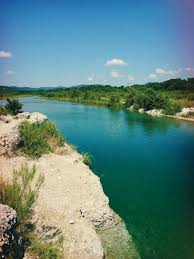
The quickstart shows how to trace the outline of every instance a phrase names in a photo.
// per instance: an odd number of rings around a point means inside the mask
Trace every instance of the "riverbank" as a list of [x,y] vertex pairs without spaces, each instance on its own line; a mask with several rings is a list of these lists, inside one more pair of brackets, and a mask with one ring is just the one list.
[[[10,179],[13,169],[19,168],[21,164],[26,163],[30,166],[35,165],[38,172],[44,175],[45,180],[40,190],[39,196],[34,208],[34,213],[33,221],[36,226],[36,232],[41,239],[48,241],[56,240],[57,237],[62,234],[64,238],[63,248],[64,258],[78,259],[82,258],[89,259],[115,258],[139,258],[131,237],[127,231],[124,223],[120,217],[111,210],[108,199],[104,193],[99,178],[83,162],[82,156],[67,144],[57,150],[53,153],[46,154],[35,160],[13,153],[14,146],[17,142],[18,136],[18,128],[21,122],[27,119],[28,121],[35,122],[32,118],[36,118],[40,122],[47,119],[39,113],[35,115],[26,113],[21,115],[16,119],[9,116],[9,123],[4,120],[0,120],[0,147],[1,151],[0,160],[0,172],[3,178]],[[14,137],[10,140],[10,136]]]
[[[157,117],[162,116],[180,120],[186,120],[184,121],[194,122],[194,115],[191,117],[186,117],[189,112],[194,112],[194,107],[183,107],[181,111],[174,115],[168,115],[161,112],[163,111],[155,109],[146,111],[142,110],[144,109],[140,109],[136,112],[143,113],[145,113],[151,116],[155,116]],[[81,104],[94,106],[99,107],[105,107],[122,110],[126,110],[130,112],[133,112],[134,110],[130,108],[123,108],[109,107],[105,102],[103,103],[95,103],[91,101],[92,102],[74,101],[70,100],[72,99],[61,98],[47,97],[39,96],[39,97],[47,100],[51,100],[65,102],[77,103]],[[182,113],[185,116],[181,116]],[[187,112],[183,112],[186,110],[187,110]]]

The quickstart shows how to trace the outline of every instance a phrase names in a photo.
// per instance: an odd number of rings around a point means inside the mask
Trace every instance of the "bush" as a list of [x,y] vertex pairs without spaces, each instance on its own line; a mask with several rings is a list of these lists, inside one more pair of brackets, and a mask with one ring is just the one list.
[[194,101],[194,94],[189,94],[187,99],[190,101]]
[[12,115],[17,115],[17,114],[22,112],[22,104],[16,99],[11,100],[11,99],[8,98],[7,101],[7,105],[6,103],[5,108],[9,114],[10,113]]
[[88,153],[84,153],[83,155],[82,153],[83,163],[89,166],[92,164],[92,159],[90,154]]
[[44,180],[44,178],[41,174],[37,179],[35,183],[34,183],[32,188],[32,183],[34,180],[36,172],[36,169],[34,165],[31,169],[28,168],[26,164],[23,164],[19,170],[14,170],[13,173],[13,177],[11,181],[12,182],[4,182],[2,178],[0,180],[0,203],[5,204],[11,207],[16,210],[17,214],[17,219],[18,223],[24,223],[25,220],[29,219],[32,213],[32,206],[34,203],[37,197],[39,189],[42,184]]
[[33,239],[31,244],[28,250],[29,254],[33,256],[38,256],[39,259],[60,259],[62,258],[62,254],[60,248],[62,246],[63,240],[62,236],[60,236],[58,241],[57,241],[54,243],[50,243],[42,242],[38,240],[35,238]]
[[0,106],[0,115],[7,115],[8,113],[8,112],[5,108],[4,106]]
[[144,90],[139,91],[137,90],[132,90],[126,99],[125,104],[125,108],[129,107],[133,105],[133,106],[135,110],[140,110],[138,109],[142,108],[147,111],[148,110],[157,109],[161,109],[165,108],[167,104],[169,99],[163,94],[160,93],[156,91],[151,88],[148,88]]
[[7,252],[9,258],[23,258],[23,256],[25,249],[28,245],[30,241],[29,238],[29,233],[33,230],[32,225],[30,222],[32,215],[33,210],[32,207],[38,196],[39,190],[44,180],[43,175],[39,175],[35,180],[36,173],[36,169],[34,165],[31,169],[25,164],[18,170],[14,170],[12,179],[10,182],[6,182],[0,177],[0,203],[5,204],[15,209],[17,213],[17,217],[16,228],[14,232],[14,241],[10,244],[11,248]]
[[117,96],[111,96],[109,101],[107,105],[109,106],[107,107],[115,107],[119,106],[119,97]]
[[169,102],[169,104],[165,107],[163,111],[165,113],[163,114],[170,115],[174,115],[179,112],[181,111],[181,106],[179,104],[171,102]]
[[20,137],[20,141],[18,147],[23,153],[32,157],[36,158],[40,157],[43,153],[49,153],[47,152],[52,151],[58,146],[62,146],[64,143],[64,139],[62,135],[59,132],[56,127],[52,122],[46,121],[40,124],[34,123],[36,124],[32,124],[26,121],[21,124],[19,129]]

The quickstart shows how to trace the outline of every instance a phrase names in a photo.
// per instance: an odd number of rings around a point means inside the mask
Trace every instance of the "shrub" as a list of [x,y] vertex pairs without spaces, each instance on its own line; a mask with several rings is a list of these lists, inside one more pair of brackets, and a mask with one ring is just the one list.
[[178,104],[173,102],[169,102],[167,106],[165,107],[163,111],[165,113],[163,114],[170,115],[175,115],[177,113],[181,111],[181,106]]
[[17,114],[22,112],[22,104],[16,99],[11,100],[11,99],[8,98],[7,101],[7,105],[6,103],[5,108],[8,112],[9,113],[12,115],[17,115]]
[[117,96],[111,96],[109,102],[108,103],[108,107],[114,107],[119,106],[119,97]]
[[18,170],[14,170],[12,179],[10,182],[6,182],[0,177],[0,203],[5,204],[11,207],[16,210],[17,214],[17,219],[16,228],[14,232],[14,241],[10,244],[11,248],[7,252],[8,258],[22,258],[26,247],[29,243],[29,233],[33,230],[32,225],[30,222],[32,215],[32,211],[33,213],[32,207],[38,196],[39,190],[44,180],[43,174],[35,178],[36,169],[34,165],[31,169],[25,164]]
[[26,121],[21,124],[19,129],[20,137],[20,142],[18,146],[21,151],[25,154],[30,156],[36,158],[40,157],[43,153],[49,153],[47,152],[52,151],[58,146],[62,146],[64,143],[64,139],[62,135],[59,132],[56,127],[52,122],[46,121],[40,124],[34,123],[36,124],[32,124]]
[[193,94],[189,94],[187,99],[190,101],[194,101],[194,94],[192,93]]
[[0,106],[0,115],[7,115],[8,113],[8,112],[4,106]]
[[34,203],[37,197],[39,189],[42,184],[44,180],[44,176],[40,175],[35,182],[32,188],[32,183],[35,179],[36,169],[34,165],[30,170],[26,164],[23,164],[19,170],[14,170],[13,173],[13,177],[11,181],[12,182],[4,182],[2,178],[0,180],[0,203],[5,204],[11,207],[16,210],[17,214],[17,219],[18,223],[24,223],[25,220],[29,219],[32,213],[32,206]]
[[130,89],[130,90],[125,100],[124,108],[130,108],[133,104],[134,106],[134,97],[136,93],[137,92],[133,89]]
[[90,154],[88,153],[84,153],[83,155],[82,153],[83,163],[89,166],[92,164],[92,159]]
[[136,90],[131,91],[126,99],[125,104],[125,108],[129,107],[133,105],[133,106],[135,110],[139,110],[141,108],[145,109],[143,110],[161,109],[165,108],[169,100],[165,95],[160,93],[156,91],[151,88],[146,88],[148,89],[142,90],[140,91]]
[[38,238],[33,238],[32,242],[28,250],[29,254],[33,256],[38,256],[39,259],[58,259],[62,258],[62,254],[60,248],[61,247],[63,242],[63,237],[62,240],[60,235],[59,240],[55,241],[57,242],[52,243],[42,242],[37,239]]

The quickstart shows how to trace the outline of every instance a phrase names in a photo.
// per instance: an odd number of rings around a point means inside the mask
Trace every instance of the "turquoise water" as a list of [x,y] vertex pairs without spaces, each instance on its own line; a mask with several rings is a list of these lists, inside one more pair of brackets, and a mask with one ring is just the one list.
[[56,101],[52,101],[36,98],[23,98],[24,111],[38,111],[45,114],[56,123],[69,142],[75,144],[80,152],[89,152],[93,157],[93,163],[92,168],[100,178],[105,192],[109,196],[111,206],[124,220],[129,231],[133,236],[142,258],[149,259],[155,258],[164,259],[172,258],[181,259],[194,259],[194,153],[194,124],[165,118],[156,118],[146,115],[111,109]]

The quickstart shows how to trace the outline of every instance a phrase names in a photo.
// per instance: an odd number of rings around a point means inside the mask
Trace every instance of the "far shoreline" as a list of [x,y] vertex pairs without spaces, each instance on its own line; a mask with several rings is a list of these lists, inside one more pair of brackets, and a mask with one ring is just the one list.
[[[25,95],[20,94],[22,95],[14,95],[3,97],[0,98],[0,102],[1,100],[5,100],[8,98],[12,98],[16,99],[28,97],[37,97],[41,99],[51,100],[63,102],[67,102],[77,104],[81,104],[89,106],[102,107],[111,109],[120,110],[131,112],[136,112],[142,114],[142,113],[145,114],[149,115],[153,117],[167,117],[173,119],[179,120],[183,120],[189,122],[194,123],[194,118],[185,117],[174,115],[161,114],[160,116],[158,115],[154,115],[146,113],[149,111],[143,111],[143,112],[131,110],[127,109],[129,108],[113,107],[109,107],[105,104],[101,104],[99,103],[97,104],[88,102],[74,101],[63,98],[45,97],[41,95],[36,95],[28,94],[30,95],[24,94]],[[190,107],[185,107],[188,108]],[[192,108],[191,106],[190,108]]]

